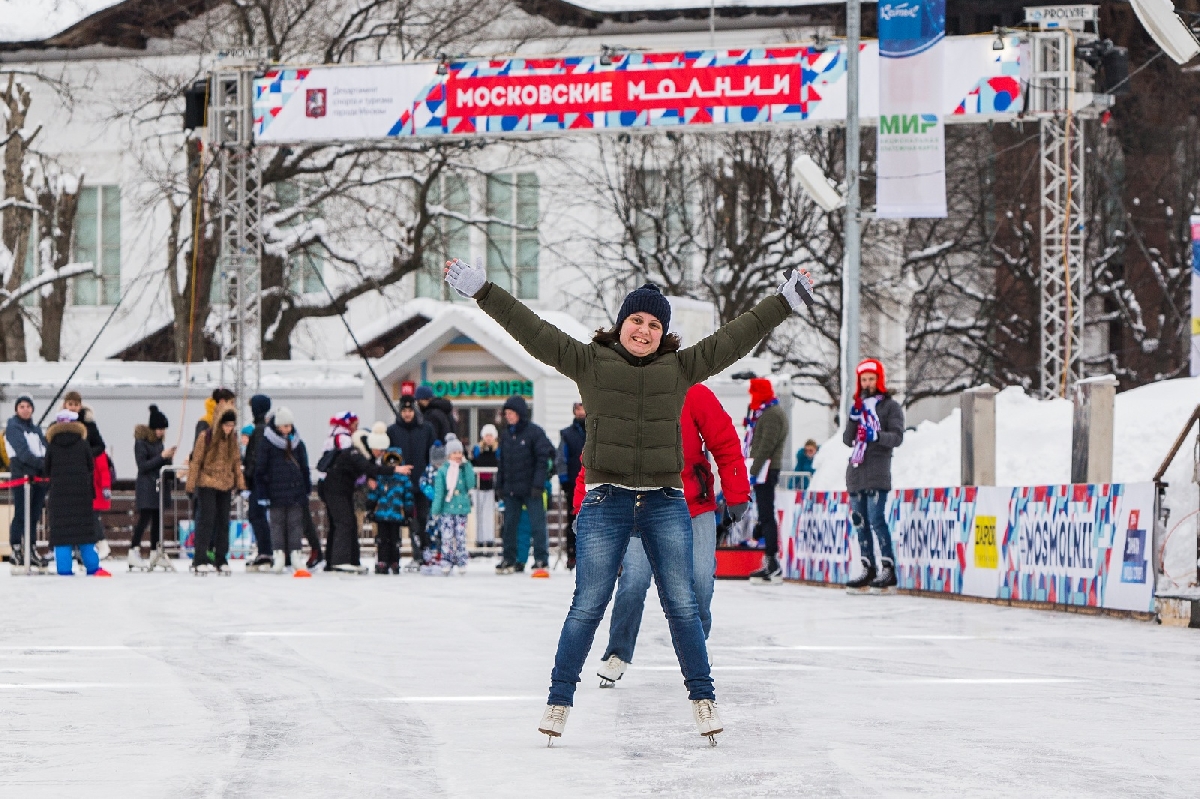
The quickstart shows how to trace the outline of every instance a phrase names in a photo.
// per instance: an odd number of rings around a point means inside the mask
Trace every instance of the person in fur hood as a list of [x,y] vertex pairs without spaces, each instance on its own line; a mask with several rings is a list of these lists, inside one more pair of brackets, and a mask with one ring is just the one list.
[[164,440],[169,425],[167,417],[160,411],[157,405],[149,405],[149,424],[134,426],[134,454],[137,471],[135,487],[135,502],[138,512],[138,518],[134,528],[128,557],[130,565],[138,565],[142,562],[140,547],[143,535],[149,527],[150,549],[156,554],[161,530],[159,477],[163,466],[171,464],[176,451],[175,447],[165,447]]
[[93,516],[93,480],[94,460],[87,439],[87,430],[73,411],[62,410],[47,432],[46,471],[51,483],[48,501],[50,546],[54,549],[57,573],[69,577],[73,572],[72,548],[78,547],[89,575],[110,576],[100,566],[95,544],[99,538]]

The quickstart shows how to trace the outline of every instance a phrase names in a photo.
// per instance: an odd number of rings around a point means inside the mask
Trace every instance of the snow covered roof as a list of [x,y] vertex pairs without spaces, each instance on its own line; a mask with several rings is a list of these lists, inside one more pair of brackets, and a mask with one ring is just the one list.
[[143,50],[149,38],[169,38],[177,25],[195,18],[226,0],[77,0],[0,0],[0,50],[11,51],[23,49],[75,48],[98,44]]
[[826,0],[714,0],[710,4],[709,0],[560,0],[560,2],[597,13],[606,14],[691,10],[700,9],[707,11],[714,6],[716,10],[733,9],[748,11],[760,9],[773,9],[812,5],[831,4]]
[[719,16],[741,16],[752,14],[772,15],[819,6],[837,7],[843,4],[826,0],[618,0],[617,0],[520,0],[528,12],[540,15],[560,24],[594,27],[604,20],[631,22],[639,20],[667,20],[683,17],[707,17],[712,10]]

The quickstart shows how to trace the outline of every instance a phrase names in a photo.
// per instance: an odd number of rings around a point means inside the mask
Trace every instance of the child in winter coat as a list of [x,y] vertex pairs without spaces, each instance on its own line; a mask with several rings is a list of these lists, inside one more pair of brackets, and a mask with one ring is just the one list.
[[460,575],[465,575],[469,557],[466,548],[466,534],[467,518],[471,508],[470,491],[476,486],[473,466],[465,460],[461,441],[452,438],[446,444],[446,460],[438,470],[435,480],[435,491],[431,513],[438,518],[442,551],[442,573],[449,576],[457,566]]
[[[229,544],[229,528],[231,497],[233,490],[245,490],[236,427],[236,412],[227,409],[218,418],[215,427],[202,429],[197,437],[190,459],[186,488],[187,492],[196,496],[193,570],[197,575],[215,571],[225,574],[230,572],[227,560]],[[214,549],[215,563],[210,562],[208,554],[210,543]]]
[[50,543],[54,550],[58,575],[69,576],[73,573],[72,549],[77,547],[89,575],[112,576],[101,567],[95,544],[99,537],[93,515],[93,481],[94,459],[87,441],[86,429],[73,411],[62,410],[47,432],[48,443],[45,459],[46,471],[50,479],[50,491],[48,501]]
[[[392,472],[368,482],[370,488],[367,495],[368,505],[373,511],[377,534],[377,561],[375,569],[376,574],[400,574],[400,527],[413,517],[414,509],[414,499],[411,479],[407,475]],[[372,454],[379,453],[377,457],[384,466],[404,466],[403,452],[397,447],[388,447],[382,450],[374,446],[378,441],[371,441],[374,435],[368,437]]]
[[285,553],[289,553],[296,578],[312,576],[305,567],[301,549],[312,486],[306,446],[295,433],[293,413],[286,407],[279,407],[268,425],[264,427],[262,441],[256,446],[254,481],[257,503],[262,507],[269,508],[269,525],[271,532],[271,541],[274,546],[272,571],[282,573],[285,566]]

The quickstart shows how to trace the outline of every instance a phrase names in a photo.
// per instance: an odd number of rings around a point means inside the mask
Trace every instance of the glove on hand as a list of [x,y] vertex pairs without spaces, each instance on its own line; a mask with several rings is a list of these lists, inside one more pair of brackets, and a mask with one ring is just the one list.
[[853,405],[849,413],[849,419],[853,421],[861,423],[863,418],[863,410],[861,406],[856,404],[857,405]]
[[240,495],[242,499],[249,499],[250,495],[250,491],[248,490],[244,490],[240,492]]
[[460,259],[456,259],[449,264],[445,278],[446,282],[462,296],[469,299],[479,292],[487,282],[486,272],[484,268],[470,265]]
[[879,437],[879,432],[872,426],[867,426],[865,432],[865,438],[868,443],[875,442]]
[[813,280],[809,274],[799,269],[793,269],[790,277],[781,285],[779,292],[787,301],[794,312],[802,311],[804,306],[811,307],[813,303]]
[[269,507],[271,503],[269,498],[263,498],[258,500],[258,505],[265,507]]
[[735,522],[739,521],[745,514],[749,506],[749,501],[737,504],[727,506],[727,512],[730,518]]

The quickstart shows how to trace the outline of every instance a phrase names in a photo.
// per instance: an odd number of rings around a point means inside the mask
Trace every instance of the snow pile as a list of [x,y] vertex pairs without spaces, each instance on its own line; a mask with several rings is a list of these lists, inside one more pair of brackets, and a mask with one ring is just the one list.
[[118,4],[124,0],[0,0],[0,41],[11,42],[26,42],[43,40],[62,32],[97,12]]
[[[1020,388],[1012,387],[997,394],[997,484],[1010,486],[1065,483],[1070,478],[1072,403],[1062,399],[1042,401],[1026,396]],[[1160,382],[1118,394],[1115,402],[1114,475],[1115,482],[1149,482],[1200,399],[1200,378],[1187,378]],[[924,422],[906,433],[904,444],[896,451],[893,463],[893,483],[895,488],[949,486],[960,485],[960,412],[956,410],[942,422]],[[1167,576],[1190,575],[1195,556],[1195,517],[1184,519],[1198,508],[1198,489],[1193,480],[1193,454],[1197,435],[1192,431],[1166,474],[1169,532],[1179,524],[1166,543],[1165,564]],[[843,445],[839,434],[822,445],[815,460],[814,490],[844,490],[850,448]]]

